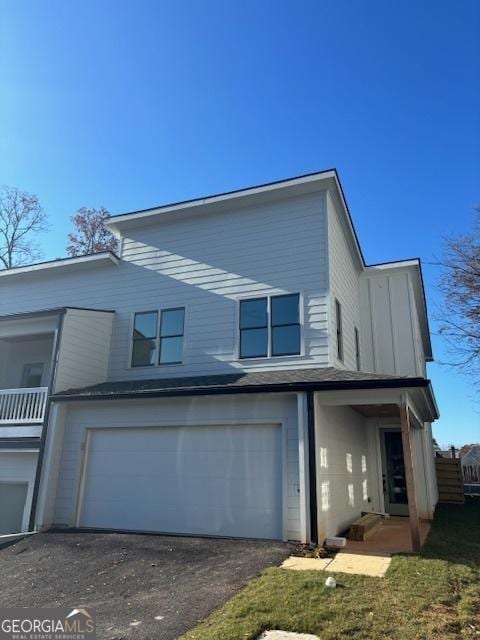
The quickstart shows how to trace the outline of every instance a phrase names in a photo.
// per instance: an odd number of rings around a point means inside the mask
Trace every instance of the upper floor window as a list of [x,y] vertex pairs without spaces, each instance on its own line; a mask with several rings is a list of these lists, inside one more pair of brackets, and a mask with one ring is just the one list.
[[335,310],[336,332],[337,354],[337,358],[342,361],[344,356],[343,343],[343,338],[342,315],[342,310],[340,302],[335,298]]
[[146,366],[152,366],[156,364],[174,364],[181,363],[183,358],[184,316],[185,312],[183,308],[165,309],[161,311],[140,312],[135,314],[132,339],[132,352],[131,367]]
[[356,367],[357,371],[361,371],[361,359],[360,346],[360,342],[359,331],[357,327],[354,328],[355,345],[356,363]]
[[240,345],[239,354],[241,358],[296,355],[301,352],[299,304],[299,294],[282,295],[244,300],[240,300]]

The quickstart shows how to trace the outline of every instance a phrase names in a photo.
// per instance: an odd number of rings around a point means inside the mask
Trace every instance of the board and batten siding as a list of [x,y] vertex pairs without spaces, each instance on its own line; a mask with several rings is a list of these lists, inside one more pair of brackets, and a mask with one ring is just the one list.
[[297,400],[295,395],[271,394],[244,396],[221,396],[150,400],[103,402],[99,401],[69,404],[65,420],[65,428],[57,487],[54,521],[56,525],[70,526],[75,525],[75,514],[78,496],[83,446],[88,428],[124,428],[194,425],[251,424],[281,424],[283,428],[283,445],[284,453],[283,476],[284,500],[284,520],[287,539],[300,540],[300,509]]
[[[330,290],[329,295],[329,328],[330,362],[332,366],[352,370],[356,370],[356,359],[355,326],[360,331],[360,276],[362,269],[351,241],[351,234],[346,228],[345,215],[339,211],[339,206],[328,192],[327,199],[328,221],[328,235],[329,275]],[[335,300],[341,304],[343,337],[343,360],[339,360],[337,356],[336,315]],[[362,352],[362,345],[360,340],[360,349]]]
[[370,462],[368,458],[367,433],[365,418],[348,406],[322,406],[319,394],[315,394],[316,409],[315,426],[316,449],[318,530],[320,544],[326,537],[338,535],[365,511],[371,511],[371,506],[368,501],[371,489],[371,475]]
[[406,269],[387,272],[383,269],[375,270],[375,267],[369,267],[361,279],[362,321],[365,371],[401,376],[406,375],[425,376],[425,357],[423,351],[417,312],[412,289],[411,275]]
[[[115,311],[109,364],[108,379],[119,380],[224,373],[240,370],[319,366],[328,366],[327,321],[327,263],[325,195],[324,191],[285,199],[266,205],[237,208],[226,212],[168,220],[148,226],[145,220],[123,239],[122,259],[118,265],[109,264],[86,268],[19,274],[0,281],[0,315],[64,306],[72,306]],[[245,360],[238,360],[238,298],[292,292],[301,292],[303,322],[304,353],[298,356]],[[184,364],[133,368],[128,366],[133,312],[159,309],[186,306]]]
[[55,380],[54,392],[96,384],[107,380],[113,322],[114,314],[96,311],[90,311],[74,309],[67,309],[63,321]]

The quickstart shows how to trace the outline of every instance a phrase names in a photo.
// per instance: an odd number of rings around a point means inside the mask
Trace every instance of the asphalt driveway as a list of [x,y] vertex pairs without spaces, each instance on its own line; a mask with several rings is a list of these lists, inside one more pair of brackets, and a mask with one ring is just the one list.
[[223,603],[266,567],[279,564],[290,553],[286,544],[273,542],[174,537],[107,533],[54,532],[35,535],[0,550],[0,607],[50,607],[63,606],[92,608],[97,614],[98,639],[174,640]]

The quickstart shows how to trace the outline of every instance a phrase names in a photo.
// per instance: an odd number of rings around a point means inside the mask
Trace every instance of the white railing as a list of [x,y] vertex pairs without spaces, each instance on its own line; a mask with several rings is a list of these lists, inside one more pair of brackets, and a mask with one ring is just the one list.
[[48,391],[48,387],[39,387],[37,388],[9,389],[0,389],[0,425],[9,424],[28,424],[41,423],[44,418],[46,407]]

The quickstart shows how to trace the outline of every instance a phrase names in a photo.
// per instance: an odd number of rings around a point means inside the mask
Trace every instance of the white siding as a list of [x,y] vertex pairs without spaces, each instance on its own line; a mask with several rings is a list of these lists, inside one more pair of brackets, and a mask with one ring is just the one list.
[[[235,209],[229,212],[166,221],[150,226],[141,226],[124,239],[122,262],[117,266],[109,265],[89,269],[18,275],[14,279],[4,278],[0,283],[0,315],[68,305],[116,311],[109,368],[109,378],[114,380],[191,374],[226,373],[235,369],[267,369],[271,367],[328,366],[327,331],[327,314],[326,221],[324,192],[319,192],[260,206]],[[303,356],[237,361],[237,315],[238,297],[301,291],[303,298],[305,352]],[[183,365],[130,369],[128,361],[132,314],[137,311],[163,308],[186,305],[185,361]]]
[[73,309],[68,309],[64,317],[62,328],[54,392],[74,388],[78,388],[106,381],[107,377],[113,319],[114,314]]
[[[330,323],[329,321],[330,351],[330,361],[332,366],[354,370],[356,369],[355,326],[360,331],[360,283],[359,279],[361,268],[352,244],[350,232],[346,228],[345,214],[340,212],[329,192],[327,198],[328,223],[329,273],[330,286],[329,305]],[[336,318],[335,304],[336,298],[340,302],[342,311],[343,343],[344,358],[341,362],[337,357]]]
[[55,525],[74,525],[82,450],[86,428],[166,426],[224,424],[250,424],[259,423],[284,425],[284,447],[286,459],[283,471],[285,522],[288,539],[297,540],[301,538],[300,529],[299,472],[297,413],[297,399],[293,396],[271,395],[225,396],[133,401],[87,402],[69,405],[58,481],[55,514]]
[[375,271],[375,268],[369,268],[361,280],[362,318],[364,353],[364,370],[385,374],[425,376],[425,362],[421,343],[419,323],[412,290],[411,276],[408,271],[397,270],[386,273],[384,269]]
[[316,395],[316,458],[317,480],[318,532],[320,543],[328,536],[337,535],[346,528],[365,511],[371,510],[371,506],[366,498],[370,497],[370,462],[367,456],[367,434],[365,420],[360,414],[345,406],[321,406]]

